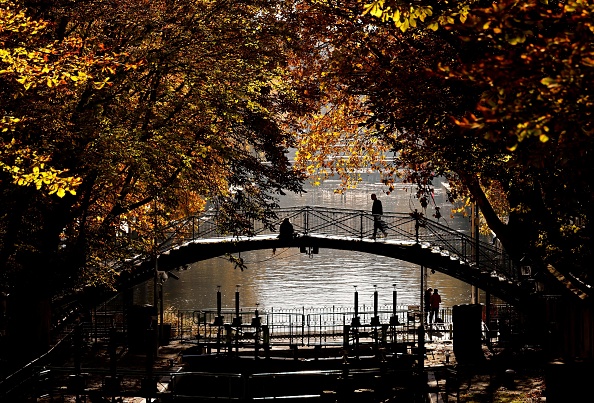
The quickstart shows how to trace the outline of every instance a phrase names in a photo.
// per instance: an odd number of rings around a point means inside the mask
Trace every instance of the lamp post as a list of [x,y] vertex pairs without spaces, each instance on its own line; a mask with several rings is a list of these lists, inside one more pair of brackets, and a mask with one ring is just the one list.
[[[159,315],[158,311],[159,297],[159,279],[158,260],[158,256],[155,251],[153,254],[154,266],[153,289],[153,311],[155,316],[152,316],[151,321],[153,323],[152,330],[152,336],[151,336],[154,341],[153,350],[153,357],[157,357],[160,337],[160,333],[158,323],[157,324]],[[155,242],[156,245],[156,239]]]
[[[477,268],[479,264],[479,223],[479,209],[476,201],[473,201],[471,208],[472,208],[471,215],[472,224],[471,227],[471,235],[473,242],[473,260]],[[471,285],[471,304],[479,304],[479,290],[477,286]]]
[[[157,196],[153,200],[153,238],[152,253],[154,270],[153,281],[153,309],[154,311],[158,310],[158,304],[159,300],[158,289],[159,276],[158,261],[157,230]],[[160,337],[159,330],[153,326],[152,333],[151,337],[154,339],[154,345],[153,347],[154,357],[157,357],[158,353],[159,341]],[[151,319],[153,323],[157,320],[158,316],[158,312],[156,312],[157,317]]]

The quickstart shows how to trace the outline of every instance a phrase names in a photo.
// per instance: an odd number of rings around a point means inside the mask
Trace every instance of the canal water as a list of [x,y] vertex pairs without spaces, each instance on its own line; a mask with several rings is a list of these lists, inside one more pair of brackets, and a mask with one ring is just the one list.
[[[397,290],[397,305],[418,305],[420,301],[421,268],[415,264],[371,254],[338,250],[320,249],[318,254],[311,255],[300,253],[298,248],[282,248],[275,251],[265,250],[240,253],[248,269],[241,271],[223,257],[193,263],[189,269],[176,272],[180,280],[170,279],[163,284],[164,308],[172,310],[196,310],[216,308],[216,291],[220,287],[223,308],[233,308],[235,304],[235,291],[240,290],[240,306],[279,309],[353,307],[355,286],[358,293],[360,309],[364,306],[373,307],[373,291],[378,290],[379,305],[391,305],[393,296],[393,290]],[[421,207],[415,195],[416,189],[407,184],[400,184],[389,194],[385,193],[386,187],[379,182],[379,175],[368,174],[356,189],[348,189],[343,195],[333,191],[339,185],[339,181],[327,181],[318,187],[307,186],[307,194],[283,196],[280,201],[281,207],[306,206],[319,206],[370,211],[372,203],[369,195],[375,192],[383,204],[384,212],[410,212]],[[432,273],[428,270],[426,287],[439,288],[443,306],[470,303],[471,286],[441,273]],[[443,217],[440,222],[465,233],[470,231],[469,217],[450,217],[451,204],[447,201],[445,185],[437,180],[433,199],[427,209],[427,216],[432,219],[436,206],[440,207]],[[135,303],[152,303],[152,282],[138,286],[135,292]]]

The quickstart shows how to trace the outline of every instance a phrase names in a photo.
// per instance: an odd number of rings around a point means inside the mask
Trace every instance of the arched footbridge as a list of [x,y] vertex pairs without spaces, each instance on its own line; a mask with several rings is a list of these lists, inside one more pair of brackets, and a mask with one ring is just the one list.
[[[280,240],[277,233],[267,228],[258,221],[253,222],[251,236],[237,236],[220,233],[216,224],[216,212],[209,212],[177,221],[161,232],[162,239],[158,255],[158,270],[170,270],[199,261],[227,254],[253,250],[289,247],[349,250],[380,255],[417,264],[454,277],[488,292],[511,304],[517,304],[530,296],[531,291],[524,287],[517,268],[503,250],[489,243],[476,240],[435,220],[430,220],[416,213],[385,213],[381,218],[386,225],[387,237],[383,238],[378,230],[378,240],[372,239],[375,218],[368,211],[307,206],[277,209],[277,218],[273,223],[277,230],[284,218],[289,218],[297,235],[291,240]],[[148,278],[154,271],[154,263],[148,258],[134,264],[137,268],[131,272],[134,278]]]

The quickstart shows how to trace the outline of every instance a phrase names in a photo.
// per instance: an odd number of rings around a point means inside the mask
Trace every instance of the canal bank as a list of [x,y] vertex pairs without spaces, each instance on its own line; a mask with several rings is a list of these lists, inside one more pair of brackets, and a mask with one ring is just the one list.
[[[209,401],[214,398],[241,401],[256,401],[263,398],[308,399],[313,401],[354,402],[409,402],[459,398],[463,402],[502,401],[497,396],[542,394],[542,383],[539,377],[538,351],[512,346],[507,347],[496,339],[486,349],[479,328],[478,343],[461,344],[479,346],[480,353],[473,347],[477,363],[459,362],[460,348],[454,344],[448,315],[442,315],[445,321],[424,327],[423,350],[419,349],[418,341],[421,315],[413,308],[392,323],[395,333],[383,335],[382,326],[370,326],[368,318],[362,311],[349,322],[348,332],[335,341],[308,345],[300,342],[287,343],[280,339],[266,345],[263,338],[254,339],[250,327],[260,321],[223,319],[221,323],[235,324],[235,331],[230,338],[214,320],[209,324],[215,329],[221,329],[220,337],[207,338],[204,333],[197,332],[190,338],[161,340],[161,346],[154,351],[156,331],[147,331],[147,338],[141,341],[116,331],[118,312],[101,312],[90,317],[96,324],[79,323],[78,337],[66,342],[73,348],[64,361],[38,368],[27,390],[35,401],[78,401],[107,401],[138,402],[148,397],[164,401]],[[479,400],[491,395],[496,400]],[[382,318],[378,323],[391,323]]]
[[[457,399],[462,402],[541,402],[544,395],[544,374],[539,357],[526,350],[523,357],[505,357],[503,350],[493,352],[485,349],[485,361],[480,368],[474,368],[473,372],[458,372],[458,388],[454,388],[450,370],[460,369],[453,353],[451,341],[432,343],[428,341],[427,348],[430,353],[425,356],[423,378],[425,384],[413,384],[409,375],[401,372],[391,385],[389,395],[377,400],[375,388],[357,388],[353,380],[365,367],[371,372],[375,364],[380,365],[382,359],[369,350],[360,352],[359,359],[353,355],[347,356],[346,361],[354,377],[349,378],[352,384],[351,397],[357,400],[341,400],[345,402],[373,401],[378,402],[409,402],[410,395],[405,389],[422,388],[422,401],[446,401],[446,390],[450,401]],[[183,358],[193,354],[194,344],[174,341],[166,346],[161,346],[154,360],[151,372],[160,401],[201,401],[197,396],[175,397],[172,384],[177,374],[179,391],[205,394],[209,388],[212,399],[213,389],[221,393],[240,393],[243,389],[232,391],[229,386],[240,385],[241,376],[239,372],[232,373],[210,372],[207,378],[202,371],[189,371]],[[258,371],[259,361],[266,362],[266,357],[255,361],[252,349],[241,349],[238,355],[218,357],[229,370],[239,368],[235,365],[240,357],[254,365],[245,365],[256,378],[266,379],[268,393],[275,393],[279,390],[271,387],[270,379],[287,378],[298,390],[301,384],[313,384],[316,377],[341,379],[344,375],[344,368],[334,374],[329,370],[312,370],[312,361],[334,358],[345,360],[341,349],[328,348],[323,351],[313,348],[303,347],[296,354],[291,348],[275,348],[270,357],[295,363],[296,367],[301,363],[310,368],[300,375],[298,371],[283,371],[276,374]],[[147,368],[146,354],[134,354],[124,349],[117,352],[117,379],[120,392],[117,401],[135,403],[147,402],[141,391]],[[85,388],[78,401],[112,401],[103,394],[111,379],[106,371],[111,365],[111,355],[104,349],[88,350],[82,360],[81,365]],[[69,385],[65,376],[65,383],[35,401],[76,401],[76,395],[72,394],[73,385]],[[326,401],[338,401],[338,392],[330,388],[337,385],[336,381],[325,380],[319,402],[324,394]],[[506,366],[514,368],[513,376],[495,370]],[[68,361],[64,368],[75,365],[74,361]],[[59,380],[58,369],[52,368],[56,374],[54,380]],[[385,351],[381,351],[385,359],[391,357]],[[290,391],[286,385],[281,390]],[[356,361],[368,361],[358,365]]]

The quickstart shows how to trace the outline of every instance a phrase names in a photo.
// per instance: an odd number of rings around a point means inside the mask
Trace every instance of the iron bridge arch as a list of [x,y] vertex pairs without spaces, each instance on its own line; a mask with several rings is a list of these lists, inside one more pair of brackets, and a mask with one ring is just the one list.
[[[484,290],[509,303],[516,305],[530,296],[530,291],[523,286],[518,270],[504,250],[450,228],[435,220],[430,220],[417,213],[385,213],[382,217],[388,233],[387,238],[377,241],[371,239],[373,234],[374,218],[368,211],[307,206],[280,209],[276,210],[277,218],[272,224],[277,229],[284,218],[289,218],[297,235],[294,239],[287,241],[277,239],[277,233],[267,228],[259,221],[253,221],[250,237],[219,233],[216,223],[216,212],[209,212],[176,221],[160,231],[160,244],[158,252],[158,270],[170,270],[199,261],[227,254],[255,250],[287,247],[333,249],[355,251],[374,254],[418,264],[453,277]],[[146,280],[154,274],[155,267],[154,260],[149,257],[138,257],[130,281]]]

